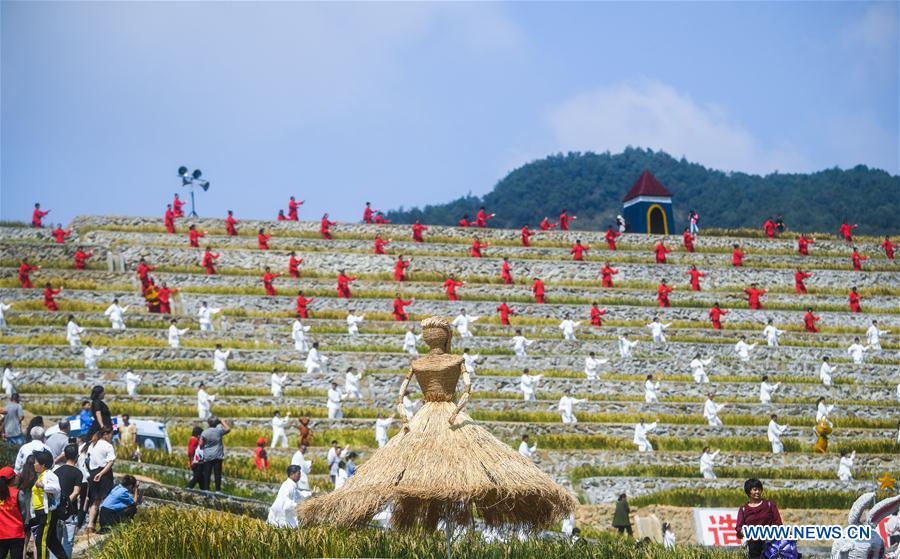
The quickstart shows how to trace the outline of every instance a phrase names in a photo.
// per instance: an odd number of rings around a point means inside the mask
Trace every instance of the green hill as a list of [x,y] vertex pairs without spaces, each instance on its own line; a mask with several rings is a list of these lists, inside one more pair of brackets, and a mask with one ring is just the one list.
[[678,160],[663,152],[628,147],[622,154],[573,153],[553,155],[527,164],[509,173],[485,197],[467,196],[442,204],[391,211],[387,217],[396,223],[412,222],[417,219],[429,224],[455,224],[465,212],[473,217],[481,204],[498,215],[490,224],[499,227],[520,227],[527,223],[534,228],[545,215],[555,220],[563,207],[578,216],[577,229],[603,229],[621,210],[623,197],[643,170],[650,170],[674,195],[675,216],[679,230],[684,226],[689,208],[697,209],[701,217],[701,226],[726,228],[759,227],[767,216],[781,214],[791,230],[834,232],[844,217],[860,225],[860,235],[900,234],[900,177],[861,165],[848,170],[830,169],[808,174],[772,174],[764,176],[714,170],[684,159]]

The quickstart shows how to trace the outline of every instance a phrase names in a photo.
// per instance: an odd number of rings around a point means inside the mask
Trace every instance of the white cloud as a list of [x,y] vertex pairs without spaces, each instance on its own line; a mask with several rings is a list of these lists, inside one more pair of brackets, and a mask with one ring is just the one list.
[[644,79],[595,89],[575,96],[550,111],[546,120],[556,137],[560,150],[620,151],[629,145],[663,150],[675,157],[681,156],[717,169],[762,173],[775,171],[806,171],[811,169],[805,157],[786,141],[773,148],[765,148],[752,134],[730,118],[725,109],[712,105],[700,105],[687,95],[660,81]]
[[843,32],[843,39],[848,42],[860,44],[870,49],[880,51],[886,51],[890,49],[896,49],[898,38],[898,4],[894,2],[877,2],[869,5],[861,17],[849,25]]

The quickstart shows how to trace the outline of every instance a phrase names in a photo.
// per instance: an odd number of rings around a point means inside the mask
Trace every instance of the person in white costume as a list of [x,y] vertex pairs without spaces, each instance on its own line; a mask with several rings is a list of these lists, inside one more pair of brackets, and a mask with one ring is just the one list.
[[410,393],[407,389],[404,393],[402,404],[407,420],[411,420],[415,412],[418,408],[422,402],[417,401],[413,401],[410,397]]
[[105,349],[95,349],[91,341],[88,341],[84,350],[84,364],[86,369],[93,370],[97,370],[98,367],[97,362],[98,357],[104,354]]
[[321,354],[318,349],[319,345],[318,342],[314,342],[309,350],[305,361],[306,371],[307,374],[318,373],[327,373],[327,364],[328,358]]
[[352,336],[354,335],[358,335],[359,333],[358,325],[363,322],[365,315],[354,315],[352,310],[348,310],[348,314],[346,318],[348,334]]
[[534,343],[534,341],[526,339],[522,334],[520,329],[515,329],[515,336],[511,339],[516,357],[527,357],[526,348]]
[[819,374],[821,380],[825,386],[831,387],[832,385],[833,375],[837,368],[831,366],[829,362],[830,358],[829,356],[823,356],[822,365],[821,363]]
[[734,349],[740,360],[745,362],[750,360],[750,353],[758,344],[746,344],[746,336],[742,335],[739,341],[735,344]]
[[269,510],[267,521],[268,524],[278,527],[291,528],[298,529],[297,512],[297,508],[302,501],[301,492],[298,485],[300,479],[302,475],[302,467],[294,464],[287,467],[287,478],[280,487],[275,500]]
[[658,316],[656,316],[651,323],[645,326],[650,330],[654,344],[661,344],[666,348],[668,344],[664,334],[664,330],[671,326],[671,323],[666,324],[662,324]]
[[717,404],[714,400],[714,393],[710,393],[704,405],[703,415],[707,420],[709,426],[723,426],[722,420],[718,417],[718,413],[725,407],[725,404]]
[[648,374],[645,381],[645,403],[658,403],[659,399],[660,382],[655,380],[655,383],[653,374]]
[[293,323],[292,328],[291,338],[294,344],[295,350],[299,352],[301,356],[309,351],[309,348],[305,334],[307,332],[311,329],[311,327],[302,325],[302,324],[298,317]]
[[337,477],[339,468],[339,464],[350,451],[350,446],[346,445],[342,450],[338,445],[337,440],[331,440],[332,445],[329,449],[326,458],[331,479],[335,481]]
[[346,399],[362,399],[362,395],[360,390],[359,383],[364,373],[354,373],[352,367],[348,367],[345,374],[344,390]]
[[275,448],[279,440],[281,441],[281,448],[288,448],[288,440],[285,429],[286,426],[290,417],[290,412],[287,413],[283,419],[281,416],[280,411],[276,410],[271,421],[272,425],[272,437],[271,448]]
[[701,354],[697,353],[694,358],[690,363],[691,370],[694,381],[698,383],[709,383],[709,379],[705,370],[705,366],[708,366],[712,362],[712,358],[705,359],[701,359]]
[[386,418],[384,417],[382,412],[378,412],[375,422],[375,438],[379,448],[384,447],[388,442],[388,429],[394,421],[395,413]]
[[201,332],[210,332],[214,331],[212,320],[213,316],[221,312],[221,309],[208,307],[206,302],[203,300],[197,314]]
[[332,381],[327,394],[327,400],[326,405],[329,419],[343,419],[342,404],[342,400],[344,399],[344,395],[338,387],[337,382]]
[[773,323],[773,319],[768,319],[767,324],[763,331],[763,335],[769,347],[779,347],[779,336],[786,332],[776,328]]
[[871,347],[861,345],[859,337],[854,337],[854,343],[848,348],[847,352],[850,356],[854,364],[858,365],[862,365],[864,362],[864,354]]
[[780,387],[780,383],[769,384],[768,379],[768,375],[763,375],[760,386],[759,399],[762,404],[767,405],[771,403],[772,397],[777,389]]
[[5,318],[5,312],[11,309],[13,305],[2,303],[4,302],[0,301],[0,329],[4,329],[8,326]]
[[574,333],[575,328],[580,325],[580,321],[572,321],[569,313],[565,313],[564,320],[560,323],[559,328],[563,331],[564,340],[571,341],[577,341]]
[[832,424],[828,415],[834,410],[835,404],[827,405],[825,403],[825,397],[820,397],[817,401],[816,423],[818,423],[824,419],[831,427]]
[[773,454],[780,454],[784,452],[784,447],[780,437],[785,434],[788,428],[786,425],[782,426],[777,423],[777,415],[773,413],[770,417],[770,421],[768,425],[767,436],[768,440],[771,444]]
[[300,466],[306,461],[305,457],[305,453],[308,449],[307,445],[300,443],[298,445],[298,449],[293,455],[291,460],[291,464]]
[[136,389],[138,385],[142,382],[142,377],[136,374],[130,369],[128,369],[125,374],[124,377],[128,396],[132,397],[136,396]]
[[184,335],[189,330],[188,328],[180,329],[177,326],[177,318],[172,318],[168,329],[167,338],[170,347],[174,349],[180,348],[180,336]]
[[871,349],[876,352],[881,352],[882,350],[880,343],[881,336],[889,334],[889,331],[879,330],[877,320],[872,320],[872,324],[868,329],[866,333],[867,338],[867,342]]
[[630,359],[634,348],[639,342],[639,340],[629,341],[625,335],[618,337],[618,348],[620,355],[622,359]]
[[700,458],[700,473],[703,475],[704,479],[717,479],[717,477],[713,470],[713,463],[721,451],[718,450],[712,453],[710,447],[705,447]]
[[81,340],[80,336],[85,332],[85,329],[81,327],[76,323],[74,315],[69,314],[66,332],[66,338],[71,348],[78,348],[81,344]]
[[588,357],[585,360],[585,365],[584,372],[588,380],[596,380],[598,376],[598,372],[599,366],[609,362],[609,359],[597,359],[595,352],[590,352]]
[[635,428],[633,440],[634,444],[638,445],[638,452],[653,452],[653,447],[647,437],[647,433],[653,430],[657,427],[657,423],[645,424],[644,418],[640,418],[639,423],[635,425]]
[[471,375],[474,375],[476,372],[476,366],[480,363],[481,359],[480,354],[470,355],[468,348],[464,348],[463,353],[464,364],[467,372]]
[[411,355],[417,355],[419,354],[416,346],[418,341],[422,340],[422,334],[416,335],[413,326],[409,326],[404,337],[403,347],[402,350]]
[[561,531],[565,537],[571,538],[576,526],[575,527],[576,521],[574,511],[563,518],[561,522]]
[[676,537],[669,524],[670,523],[662,523],[663,543],[664,549],[675,549],[676,545]]
[[8,398],[13,394],[17,392],[14,383],[15,379],[20,375],[14,371],[11,362],[7,362],[4,367],[2,378],[2,388]]
[[461,338],[471,338],[473,336],[469,329],[472,323],[478,320],[481,317],[475,317],[467,315],[465,309],[461,309],[459,315],[452,320],[451,326],[455,327]]
[[557,408],[560,414],[562,423],[567,424],[577,423],[577,419],[574,413],[574,405],[588,401],[584,399],[578,399],[571,396],[571,391],[569,391],[560,398]]
[[529,373],[529,369],[525,368],[520,378],[520,389],[522,392],[524,401],[536,401],[535,392],[538,382],[542,379],[543,375],[532,375]]
[[283,394],[284,387],[288,378],[287,372],[280,376],[274,368],[270,378],[271,390],[272,396],[276,398],[281,398]]
[[129,306],[121,307],[118,303],[118,299],[114,299],[111,305],[104,311],[104,315],[109,318],[112,329],[121,330],[125,330],[124,315],[128,310]]
[[844,482],[848,482],[853,480],[852,468],[856,453],[854,449],[849,457],[846,450],[842,450],[840,453],[840,459],[837,473],[838,479]]
[[227,361],[231,355],[231,350],[223,350],[221,343],[216,345],[213,356],[214,357],[213,370],[216,372],[227,372]]
[[211,416],[211,403],[215,400],[215,396],[211,395],[206,392],[204,383],[200,383],[197,394],[197,399],[198,417],[202,420],[208,420]]
[[518,451],[523,457],[533,460],[534,454],[537,448],[537,443],[529,447],[529,435],[527,434],[522,435],[522,436]]

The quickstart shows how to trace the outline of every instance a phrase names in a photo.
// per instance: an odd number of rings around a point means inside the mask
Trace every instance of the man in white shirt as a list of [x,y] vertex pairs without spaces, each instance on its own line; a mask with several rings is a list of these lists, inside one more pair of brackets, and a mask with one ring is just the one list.
[[104,354],[105,349],[95,349],[91,341],[88,341],[84,350],[84,360],[85,368],[92,370],[98,370],[97,359],[98,357]]
[[768,406],[771,402],[774,392],[780,387],[780,383],[772,384],[768,383],[768,375],[763,375],[760,386],[759,398],[761,403]]
[[394,414],[384,419],[383,413],[379,411],[376,418],[375,425],[375,438],[379,448],[384,447],[388,442],[388,429],[393,422],[395,416]]
[[880,343],[881,336],[889,334],[889,331],[883,331],[878,328],[877,320],[872,320],[872,324],[866,332],[867,342],[871,349],[876,352],[881,352],[882,350]]
[[463,353],[464,365],[467,372],[471,375],[475,375],[476,371],[476,367],[480,362],[481,358],[480,354],[470,355],[468,348],[464,348]]
[[738,356],[741,361],[749,361],[750,357],[750,352],[755,348],[757,344],[746,344],[746,336],[742,335],[739,341],[735,344],[734,349],[735,352]]
[[326,365],[328,360],[325,356],[320,353],[318,348],[319,346],[318,342],[314,342],[307,355],[305,363],[307,374],[318,373],[322,374],[327,373],[327,369]]
[[660,384],[658,380],[654,382],[654,378],[653,374],[648,374],[645,381],[645,403],[658,403]]
[[215,372],[227,372],[227,361],[231,354],[231,350],[223,350],[221,344],[216,344],[216,347],[214,351],[214,359],[213,368]]
[[723,404],[717,404],[714,400],[714,394],[710,393],[704,405],[703,415],[707,420],[709,426],[723,426],[722,420],[718,417],[718,413],[727,405]]
[[635,425],[635,430],[633,440],[634,444],[638,445],[638,452],[653,452],[653,447],[647,437],[647,433],[655,429],[658,423],[645,424],[644,418],[640,418],[639,423]]
[[0,301],[0,329],[4,329],[8,326],[5,318],[5,312],[11,309],[13,305],[6,304]]
[[651,323],[646,326],[651,332],[654,344],[662,344],[665,350],[668,346],[667,341],[664,334],[664,330],[671,326],[671,323],[667,324],[662,324],[658,316],[656,316]]
[[76,348],[80,347],[81,343],[80,335],[84,333],[85,329],[80,327],[75,321],[75,316],[70,314],[68,318],[66,338],[71,348]]
[[512,339],[513,347],[516,357],[527,357],[526,348],[535,342],[527,339],[522,335],[521,329],[515,329],[515,335]]
[[282,483],[275,500],[271,506],[268,514],[267,523],[273,526],[285,528],[298,528],[297,513],[297,508],[303,499],[299,488],[298,483],[302,475],[302,467],[298,465],[290,465],[287,469],[287,479]]
[[522,392],[524,401],[536,401],[535,392],[537,383],[539,382],[543,375],[532,375],[529,373],[529,369],[525,368],[520,378],[520,389]]
[[363,375],[363,372],[354,375],[353,368],[347,368],[345,375],[344,391],[347,399],[362,399],[362,395],[360,390],[359,383]]
[[839,466],[837,474],[838,478],[845,483],[853,480],[852,470],[853,462],[855,458],[855,449],[848,458],[846,450],[842,450],[840,453],[840,457]]
[[281,398],[283,394],[284,387],[288,378],[287,373],[280,375],[273,369],[270,380],[271,384],[271,393],[274,398]]
[[206,302],[203,301],[200,308],[197,313],[201,332],[210,332],[214,331],[212,320],[213,316],[221,311],[221,309],[208,307]]
[[847,351],[851,358],[854,364],[858,365],[862,365],[864,362],[864,354],[870,347],[861,345],[859,337],[854,337],[854,343],[849,347]]
[[27,458],[37,451],[44,451],[48,449],[44,443],[44,429],[39,426],[31,427],[30,435],[32,440],[24,444],[19,448],[14,465],[14,470],[17,474],[21,474]]
[[823,420],[827,421],[831,426],[831,422],[828,416],[833,410],[835,406],[834,404],[828,405],[825,404],[825,397],[820,397],[817,401],[817,405],[816,422],[817,424]]
[[459,315],[452,321],[451,326],[456,328],[461,338],[469,338],[473,336],[469,329],[472,323],[473,323],[481,317],[474,317],[467,315],[465,309],[461,309]]
[[4,367],[2,378],[2,388],[8,398],[17,391],[14,385],[14,381],[18,378],[19,374],[13,371],[11,362],[7,362]]
[[199,385],[197,395],[197,401],[198,417],[202,420],[208,420],[211,416],[211,403],[215,400],[215,396],[207,393],[205,389],[205,384],[201,382]]
[[419,406],[420,402],[414,401],[410,398],[410,393],[407,389],[404,393],[402,403],[403,409],[408,421],[412,419],[415,412]]
[[329,419],[343,419],[342,404],[342,400],[345,398],[338,386],[337,382],[332,381],[327,394],[327,400],[326,405]]
[[180,348],[180,336],[184,335],[188,330],[188,328],[180,329],[177,326],[177,318],[172,318],[169,326],[167,335],[169,346],[174,349]]
[[136,396],[136,391],[137,385],[141,383],[142,377],[134,373],[132,369],[128,369],[124,376],[125,383],[128,396],[132,397]]
[[293,455],[291,461],[291,465],[302,465],[306,461],[305,457],[305,453],[308,449],[307,445],[300,443],[298,445],[298,449]]
[[577,423],[577,419],[574,413],[574,405],[585,402],[588,400],[574,398],[571,394],[571,390],[568,390],[560,399],[558,405],[558,410],[560,414],[562,423],[567,424],[572,424]]
[[588,380],[596,380],[598,376],[598,370],[599,366],[608,362],[608,359],[596,359],[595,352],[590,352],[588,357],[585,360],[585,365],[584,372]]
[[350,309],[346,318],[348,334],[352,336],[358,335],[359,333],[358,325],[364,320],[364,315],[354,315],[352,309]]
[[694,358],[690,363],[691,370],[694,381],[698,383],[709,383],[709,379],[705,370],[705,366],[708,366],[711,362],[713,358],[701,359],[701,354],[697,353]]
[[703,475],[704,479],[718,479],[713,470],[713,464],[720,452],[720,449],[712,453],[710,447],[705,447],[700,458],[700,473]]
[[288,440],[285,429],[286,426],[290,417],[290,412],[287,413],[284,418],[282,418],[279,410],[275,410],[272,420],[272,437],[271,448],[275,448],[279,440],[281,441],[281,448],[288,448]]
[[338,474],[338,465],[341,461],[343,456],[346,456],[350,449],[349,445],[345,446],[343,449],[339,448],[337,440],[331,440],[331,447],[328,451],[326,460],[328,465],[331,478],[334,482]]
[[536,442],[533,446],[529,446],[529,437],[527,434],[523,434],[521,440],[518,450],[521,455],[526,458],[532,460],[537,447]]
[[829,356],[823,356],[823,360],[820,369],[820,378],[825,386],[832,386],[833,375],[837,368],[831,366],[829,362],[830,358]]
[[121,307],[118,303],[117,297],[108,308],[104,311],[104,315],[109,318],[112,329],[121,330],[125,330],[124,313],[128,311],[129,306]]
[[623,359],[630,359],[632,355],[633,349],[639,342],[639,340],[631,341],[628,340],[625,335],[619,337],[618,342],[618,347],[620,355]]
[[767,324],[763,331],[763,335],[765,338],[769,347],[779,347],[779,338],[785,331],[780,330],[775,327],[773,323],[773,319],[768,319]]
[[294,343],[295,350],[299,352],[302,355],[308,352],[309,348],[305,335],[312,327],[307,326],[303,326],[298,317],[293,323],[292,328],[291,338]]
[[422,335],[416,335],[414,332],[414,327],[410,325],[404,337],[403,347],[402,350],[411,355],[418,355],[416,344],[422,339]]
[[579,324],[580,326],[580,321],[572,321],[569,313],[565,313],[564,320],[560,323],[559,328],[563,331],[564,340],[569,341],[576,341],[574,330]]
[[773,413],[770,417],[770,421],[768,425],[767,436],[768,440],[771,444],[773,454],[780,454],[784,452],[784,447],[780,437],[787,431],[788,427],[777,424],[777,415]]

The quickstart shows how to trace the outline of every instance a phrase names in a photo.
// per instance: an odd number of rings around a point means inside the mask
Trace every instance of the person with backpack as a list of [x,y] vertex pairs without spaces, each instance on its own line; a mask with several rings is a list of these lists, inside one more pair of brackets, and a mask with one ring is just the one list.
[[[744,526],[751,525],[782,525],[782,519],[774,502],[762,499],[763,487],[762,482],[754,477],[745,481],[744,490],[749,499],[747,503],[739,508],[735,529],[739,538],[744,538]],[[748,555],[748,559],[762,559],[769,542],[761,540],[746,541]]]
[[64,463],[56,468],[54,472],[59,480],[60,490],[59,518],[62,523],[63,530],[61,531],[62,545],[68,555],[71,556],[78,523],[79,498],[82,487],[83,475],[77,464],[79,453],[77,444],[68,444],[63,448]]

